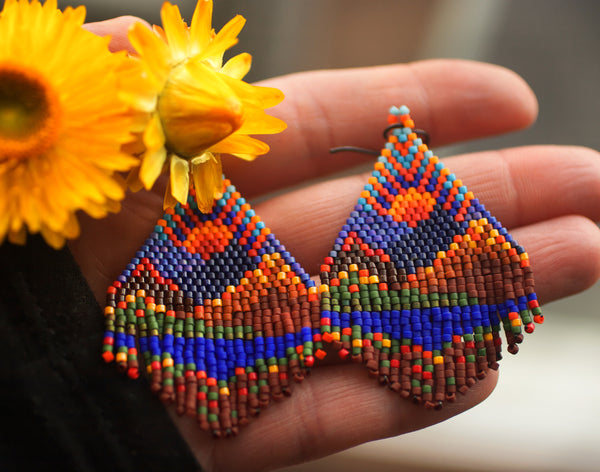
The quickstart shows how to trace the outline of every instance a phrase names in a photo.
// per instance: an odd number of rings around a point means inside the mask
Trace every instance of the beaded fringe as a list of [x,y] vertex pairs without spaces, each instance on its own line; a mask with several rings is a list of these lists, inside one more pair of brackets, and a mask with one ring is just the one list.
[[201,428],[219,437],[233,435],[271,401],[290,395],[291,380],[300,382],[317,359],[325,357],[323,342],[330,343],[341,357],[364,363],[370,374],[399,394],[436,409],[455,398],[457,392],[464,393],[502,358],[500,332],[503,327],[510,353],[516,353],[524,331],[530,333],[543,319],[534,290],[533,277],[527,254],[464,185],[445,167],[416,134],[407,107],[391,107],[389,118],[391,133],[366,187],[321,267],[321,284],[317,286],[227,179],[224,183],[224,192],[209,215],[198,212],[193,189],[186,205],[167,210],[129,265],[107,291],[106,324],[103,359],[113,361],[133,379],[139,376],[138,347],[151,388],[164,402],[174,402],[178,413],[196,417]]

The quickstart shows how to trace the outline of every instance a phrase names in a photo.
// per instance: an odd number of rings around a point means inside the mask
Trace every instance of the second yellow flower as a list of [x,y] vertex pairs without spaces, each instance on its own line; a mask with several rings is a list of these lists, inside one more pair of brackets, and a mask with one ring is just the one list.
[[129,179],[133,187],[150,189],[164,168],[168,167],[170,175],[165,198],[165,207],[187,202],[191,175],[199,209],[204,212],[210,212],[215,197],[219,197],[222,183],[221,153],[226,153],[249,161],[269,151],[267,144],[248,135],[279,133],[287,127],[284,122],[265,113],[265,109],[274,106],[284,98],[282,92],[273,88],[253,86],[241,80],[250,69],[251,57],[246,53],[239,54],[223,64],[223,53],[238,42],[237,36],[246,22],[243,17],[237,16],[231,20],[217,33],[211,28],[212,0],[199,0],[189,28],[182,19],[178,7],[166,2],[161,9],[163,28],[155,26],[153,31],[138,23],[130,29],[129,38],[139,55],[134,66],[141,69],[144,94],[136,96],[133,105],[148,116],[144,128],[139,130],[144,149],[142,164]]

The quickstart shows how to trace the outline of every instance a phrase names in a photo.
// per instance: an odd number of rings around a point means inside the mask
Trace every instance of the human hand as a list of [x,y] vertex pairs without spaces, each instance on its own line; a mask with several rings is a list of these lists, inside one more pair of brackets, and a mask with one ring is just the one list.
[[[281,89],[288,98],[272,113],[288,122],[289,131],[266,138],[273,150],[253,163],[224,159],[225,173],[247,199],[320,178],[370,159],[359,155],[329,156],[329,147],[347,144],[379,149],[388,106],[406,102],[418,127],[429,131],[434,151],[439,145],[511,131],[530,125],[538,109],[532,92],[518,76],[499,67],[462,61],[428,61],[405,65],[297,74],[264,82]],[[535,146],[459,156],[443,160],[530,253],[540,299],[546,302],[582,291],[600,277],[600,231],[592,221],[600,221],[600,161],[595,151],[575,147]],[[235,438],[217,441],[198,429],[193,419],[173,417],[200,462],[207,470],[263,470],[317,458],[364,442],[418,429],[444,420],[481,402],[493,390],[497,376],[493,373],[440,411],[425,410],[376,385],[362,366],[342,364],[315,367],[309,379],[295,387],[292,397],[269,407]],[[257,212],[309,273],[318,274],[318,267],[351,210],[367,178],[364,174],[332,179],[283,194],[253,206]],[[106,288],[117,276],[162,215],[163,188],[159,185],[150,192],[129,194],[120,213],[99,221],[81,217],[81,237],[69,246],[101,304]],[[129,18],[87,26],[94,32],[113,35],[115,47],[124,47]]]

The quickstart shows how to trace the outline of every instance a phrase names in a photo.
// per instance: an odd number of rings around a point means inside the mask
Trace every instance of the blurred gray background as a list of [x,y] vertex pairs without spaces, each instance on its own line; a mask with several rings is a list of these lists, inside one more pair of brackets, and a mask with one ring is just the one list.
[[[585,145],[599,150],[600,74],[600,2],[596,0],[419,0],[215,0],[214,28],[218,29],[235,14],[241,13],[248,21],[233,52],[249,51],[255,57],[248,81],[305,70],[376,65],[436,57],[454,57],[480,60],[503,65],[521,74],[536,92],[540,106],[539,120],[531,129],[513,134],[436,150],[441,155],[499,147],[546,143]],[[499,385],[491,398],[476,408],[442,424],[408,435],[367,444],[309,464],[288,468],[287,472],[316,471],[491,471],[511,470],[528,471],[600,471],[600,432],[596,426],[600,415],[600,373],[596,361],[600,322],[600,284],[582,294],[545,306],[547,323],[528,339],[517,357],[503,360]],[[89,22],[129,14],[157,24],[162,0],[90,0],[86,1],[59,1],[59,6],[86,4]],[[185,0],[176,2],[187,20],[191,19],[196,0]]]

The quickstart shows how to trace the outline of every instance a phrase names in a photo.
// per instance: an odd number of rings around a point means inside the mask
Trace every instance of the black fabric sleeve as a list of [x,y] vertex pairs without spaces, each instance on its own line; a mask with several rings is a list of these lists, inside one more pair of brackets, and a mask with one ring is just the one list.
[[201,469],[157,397],[152,394],[144,379],[133,380],[102,361],[103,314],[68,250],[54,251],[39,238],[29,236],[27,246],[15,246],[6,242],[0,246],[0,392],[1,406],[0,471],[54,470],[69,471],[195,471]]

